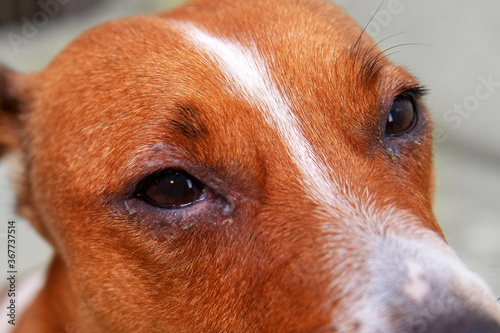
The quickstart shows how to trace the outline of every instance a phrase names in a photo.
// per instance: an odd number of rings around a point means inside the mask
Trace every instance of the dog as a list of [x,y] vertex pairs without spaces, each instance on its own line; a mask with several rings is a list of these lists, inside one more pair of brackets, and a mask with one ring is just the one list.
[[448,246],[433,213],[432,123],[422,100],[425,90],[411,74],[387,60],[367,35],[338,7],[327,0],[196,0],[168,13],[119,19],[93,28],[71,43],[46,69],[34,74],[19,74],[2,67],[0,83],[1,152],[19,159],[17,209],[55,249],[54,258],[31,305],[19,315],[12,332],[78,332],[82,333],[121,332],[239,332],[500,333],[500,309],[484,283],[467,269]]

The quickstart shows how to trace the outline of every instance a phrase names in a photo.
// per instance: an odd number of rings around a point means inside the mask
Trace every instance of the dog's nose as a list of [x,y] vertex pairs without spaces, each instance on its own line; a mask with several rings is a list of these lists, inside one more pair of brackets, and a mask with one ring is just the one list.
[[[500,321],[487,315],[481,315],[481,310],[473,311],[456,309],[444,314],[439,315],[433,318],[431,314],[423,314],[416,309],[415,312],[409,313],[405,316],[400,316],[392,322],[384,332],[405,333],[500,333]],[[383,332],[378,330],[372,331],[365,328],[359,332]]]
[[491,323],[482,324],[477,326],[473,326],[460,333],[499,333],[500,331],[500,327],[498,324],[489,322]]
[[470,315],[459,316],[454,314],[444,317],[446,318],[440,318],[429,324],[429,328],[421,330],[422,333],[500,333],[500,327],[499,323],[492,319],[487,318],[471,319]]
[[466,269],[453,253],[446,248],[440,240],[430,240],[423,245],[419,242],[408,240],[402,241],[398,238],[379,240],[367,265],[365,275],[369,277],[361,295],[356,301],[356,309],[353,313],[354,321],[348,326],[342,327],[341,331],[363,333],[387,332],[394,333],[500,333],[500,308],[483,282],[474,274]]
[[[500,327],[497,323],[490,321],[482,323],[476,324],[462,331],[458,331],[461,333],[500,333]],[[448,332],[450,331],[445,331]]]

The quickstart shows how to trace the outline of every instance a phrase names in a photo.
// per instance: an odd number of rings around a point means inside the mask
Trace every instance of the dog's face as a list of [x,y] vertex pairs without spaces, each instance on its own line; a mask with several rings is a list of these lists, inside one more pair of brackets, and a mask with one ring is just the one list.
[[432,174],[431,127],[428,114],[421,101],[422,88],[410,74],[388,62],[368,38],[338,7],[323,1],[198,1],[167,15],[130,18],[106,24],[86,33],[71,45],[43,72],[25,77],[3,72],[4,82],[2,125],[7,127],[2,143],[5,148],[21,147],[25,169],[20,187],[20,208],[54,247],[71,285],[66,297],[87,315],[77,318],[84,332],[291,332],[411,332],[423,328],[425,332],[451,331],[459,326],[491,327],[498,310],[481,283],[464,268],[445,243],[432,211]]

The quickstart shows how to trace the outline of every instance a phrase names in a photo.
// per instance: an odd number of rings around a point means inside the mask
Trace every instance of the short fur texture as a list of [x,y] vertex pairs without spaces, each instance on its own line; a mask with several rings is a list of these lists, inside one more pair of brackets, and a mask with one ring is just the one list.
[[[24,76],[0,69],[0,152],[18,155],[22,166],[18,188],[18,210],[56,250],[44,288],[16,327],[15,333],[65,332],[71,324],[83,333],[203,332],[456,332],[465,327],[488,333],[499,332],[500,310],[482,282],[465,269],[446,244],[432,211],[433,185],[431,127],[429,116],[417,95],[415,105],[420,121],[410,133],[393,137],[383,135],[391,105],[402,94],[421,89],[411,74],[387,61],[361,29],[335,5],[323,0],[196,0],[174,11],[154,16],[137,16],[107,23],[88,31],[71,44],[43,71]],[[210,188],[209,198],[182,210],[169,210],[151,206],[134,195],[139,183],[147,176],[164,169],[181,169],[195,176]]]

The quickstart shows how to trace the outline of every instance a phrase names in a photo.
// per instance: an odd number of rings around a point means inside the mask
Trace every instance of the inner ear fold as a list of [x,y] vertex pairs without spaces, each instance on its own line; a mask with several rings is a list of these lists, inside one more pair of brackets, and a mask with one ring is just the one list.
[[10,151],[16,150],[19,148],[20,142],[19,134],[21,125],[20,119],[21,109],[21,103],[18,91],[21,75],[17,74],[12,71],[0,66],[0,157]]

